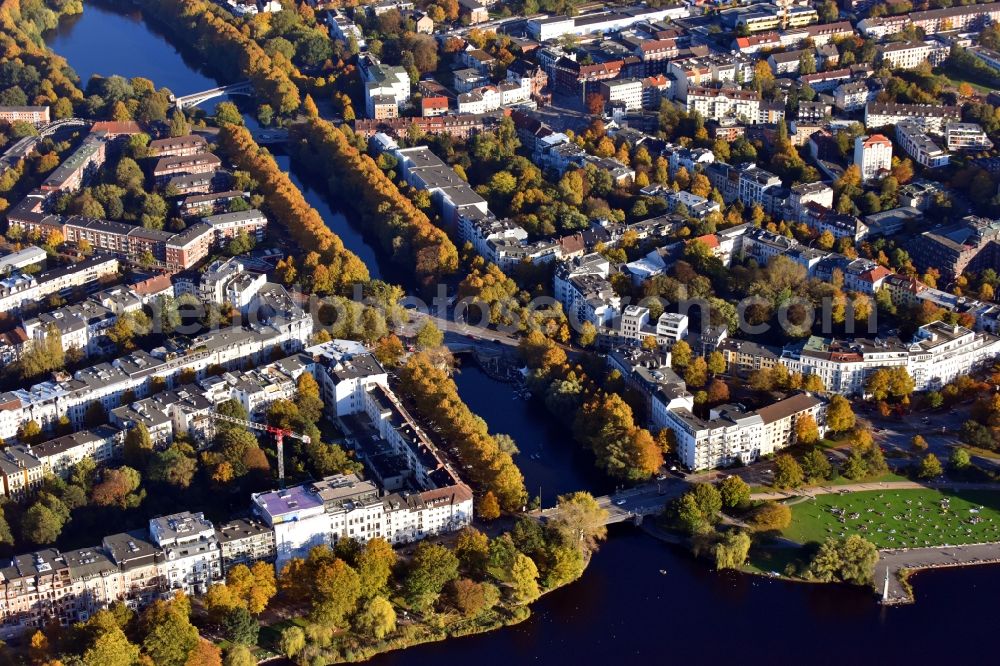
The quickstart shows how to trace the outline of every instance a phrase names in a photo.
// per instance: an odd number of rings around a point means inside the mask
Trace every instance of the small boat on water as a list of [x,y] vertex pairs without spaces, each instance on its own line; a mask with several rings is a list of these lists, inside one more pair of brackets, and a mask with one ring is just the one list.
[[659,572],[662,575],[666,575],[667,573],[668,572],[664,569],[660,569]]

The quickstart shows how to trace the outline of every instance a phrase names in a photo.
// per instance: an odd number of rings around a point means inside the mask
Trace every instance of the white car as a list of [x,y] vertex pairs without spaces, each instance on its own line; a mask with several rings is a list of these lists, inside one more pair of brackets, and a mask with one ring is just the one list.
[[626,500],[624,499],[619,499],[614,501],[614,504],[618,506],[622,506],[626,504]]

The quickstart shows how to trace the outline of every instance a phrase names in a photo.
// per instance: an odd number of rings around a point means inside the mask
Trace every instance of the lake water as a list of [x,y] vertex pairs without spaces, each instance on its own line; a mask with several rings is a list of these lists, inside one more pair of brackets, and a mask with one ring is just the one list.
[[[923,573],[915,578],[916,605],[889,609],[880,608],[869,591],[844,587],[797,584],[731,573],[715,573],[680,550],[655,541],[630,527],[618,526],[579,582],[548,595],[533,607],[533,618],[518,626],[484,635],[418,647],[374,659],[381,666],[472,663],[482,666],[527,664],[653,664],[674,662],[760,664],[927,663],[996,663],[988,642],[996,623],[993,602],[1000,597],[1000,567],[982,567]],[[531,494],[541,492],[547,505],[559,494],[583,488],[602,494],[614,486],[594,470],[590,454],[579,451],[565,428],[555,423],[540,404],[512,398],[511,387],[492,381],[476,368],[466,367],[455,377],[461,393],[472,409],[489,423],[491,431],[512,434],[521,450],[517,459]],[[123,16],[88,4],[82,17],[72,18],[48,36],[49,43],[85,78],[92,73],[146,76],[182,95],[217,84],[136,16]],[[378,275],[377,253],[322,194],[304,183],[292,167],[292,178],[346,245],[366,260],[373,275]],[[283,168],[289,168],[288,158],[278,157]]]

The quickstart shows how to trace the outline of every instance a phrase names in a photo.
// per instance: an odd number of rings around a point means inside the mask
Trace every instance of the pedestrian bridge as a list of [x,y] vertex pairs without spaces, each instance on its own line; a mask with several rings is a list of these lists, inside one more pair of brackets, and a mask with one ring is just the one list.
[[172,101],[178,109],[184,109],[196,106],[207,100],[227,95],[238,95],[251,96],[253,93],[252,85],[249,80],[218,87],[203,91],[179,97],[172,97]]

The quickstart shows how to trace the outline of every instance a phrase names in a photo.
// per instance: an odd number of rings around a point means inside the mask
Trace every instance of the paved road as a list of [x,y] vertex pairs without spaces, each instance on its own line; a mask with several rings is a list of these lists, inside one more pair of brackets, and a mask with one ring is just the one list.
[[912,603],[913,599],[898,577],[902,569],[923,569],[996,563],[1000,563],[1000,543],[984,544],[880,551],[880,558],[876,566],[874,584],[880,595],[884,594],[883,603],[891,604]]
[[836,486],[818,486],[786,491],[752,493],[751,500],[779,500],[797,497],[810,497],[822,495],[869,491],[911,489],[923,489],[927,488],[947,490],[995,490],[1000,491],[1000,483],[979,483],[943,481],[939,482],[887,481],[849,484]]
[[[953,448],[961,444],[958,435],[963,423],[970,419],[971,403],[963,403],[946,410],[914,414],[901,419],[896,417],[882,417],[873,409],[861,409],[858,414],[859,420],[862,424],[869,426],[877,443],[891,456],[895,452],[899,454],[912,455],[911,442],[914,435],[919,434],[928,442],[929,450],[945,462],[950,456]],[[973,462],[983,467],[1000,468],[1000,461],[982,456],[972,454]],[[893,460],[890,456],[888,462],[893,465]]]

